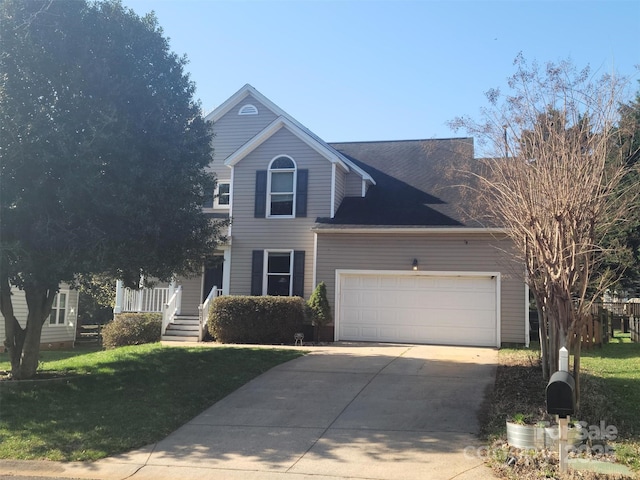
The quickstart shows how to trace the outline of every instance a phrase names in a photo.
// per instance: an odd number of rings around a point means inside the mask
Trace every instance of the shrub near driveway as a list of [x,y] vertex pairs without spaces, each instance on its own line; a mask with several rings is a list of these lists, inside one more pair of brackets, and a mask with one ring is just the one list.
[[299,297],[259,296],[222,296],[216,298],[211,307],[208,322],[208,330],[212,337],[217,341],[224,343],[274,344],[289,344],[294,342],[294,333],[299,332],[305,320],[305,300]]
[[[0,381],[0,459],[93,460],[138,448],[158,441],[217,401],[272,367],[302,355],[301,351],[234,347],[196,348],[164,347],[158,343],[87,353],[75,350],[75,356],[63,355],[59,352],[42,352],[42,371],[70,374],[68,378],[49,382],[23,382]],[[9,368],[4,354],[0,359],[0,370]]]

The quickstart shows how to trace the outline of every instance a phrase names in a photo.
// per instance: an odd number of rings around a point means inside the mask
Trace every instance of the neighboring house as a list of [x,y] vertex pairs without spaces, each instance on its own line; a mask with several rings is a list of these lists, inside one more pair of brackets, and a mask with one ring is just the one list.
[[[73,347],[75,342],[78,307],[78,291],[74,290],[63,284],[54,301],[51,313],[43,326],[41,336],[41,349],[60,349]],[[12,301],[14,314],[23,328],[25,327],[28,310],[23,290],[12,288]],[[4,343],[5,336],[5,318],[0,314],[0,336]],[[0,351],[6,351],[3,342],[0,346]]]
[[[308,298],[319,281],[325,281],[334,317],[335,340],[498,346],[505,342],[528,343],[528,294],[523,279],[524,268],[504,253],[511,245],[501,228],[482,226],[465,215],[470,200],[453,187],[462,181],[455,167],[473,160],[473,138],[327,144],[247,84],[205,118],[214,124],[214,156],[209,168],[218,178],[217,192],[204,211],[213,216],[228,216],[232,219],[227,242],[214,253],[214,261],[196,278],[178,279],[160,293],[165,312],[165,329],[176,332],[175,312],[204,322],[202,301],[217,295],[297,295]],[[119,286],[115,312],[146,309],[143,299],[158,294],[151,290],[129,291]]]

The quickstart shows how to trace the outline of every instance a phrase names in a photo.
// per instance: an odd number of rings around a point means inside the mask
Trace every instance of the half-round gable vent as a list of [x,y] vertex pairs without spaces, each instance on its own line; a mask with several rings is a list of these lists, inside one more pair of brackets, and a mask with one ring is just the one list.
[[243,106],[242,106],[237,114],[242,115],[257,115],[258,111],[257,107],[251,104],[247,104]]

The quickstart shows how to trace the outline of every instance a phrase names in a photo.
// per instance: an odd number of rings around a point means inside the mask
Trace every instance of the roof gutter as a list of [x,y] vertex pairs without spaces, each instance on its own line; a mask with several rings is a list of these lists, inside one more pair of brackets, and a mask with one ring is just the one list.
[[340,234],[352,234],[356,233],[375,234],[505,234],[509,231],[505,228],[463,227],[367,227],[347,227],[343,228],[335,227],[321,227],[315,226],[310,229],[319,234],[325,233]]

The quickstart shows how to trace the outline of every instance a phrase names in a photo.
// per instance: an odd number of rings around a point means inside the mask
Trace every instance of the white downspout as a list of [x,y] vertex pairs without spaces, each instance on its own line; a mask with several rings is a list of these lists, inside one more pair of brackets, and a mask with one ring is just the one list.
[[223,248],[223,269],[222,292],[223,295],[229,295],[230,287],[231,260],[231,247]]
[[230,166],[231,170],[230,182],[229,189],[229,218],[230,220],[228,228],[228,236],[230,240],[232,233],[232,227],[231,223],[233,207],[234,180],[234,166]]
[[124,288],[122,280],[117,280],[116,283],[115,304],[114,309],[114,314],[122,313],[123,300],[124,294]]
[[[336,185],[336,163],[332,163],[331,178],[331,193],[330,218],[334,218],[336,209],[335,208]],[[315,287],[315,278],[314,280],[314,289]]]
[[318,242],[318,236],[317,232],[314,232],[314,239],[313,262],[312,285],[312,290],[313,288],[314,290],[317,285],[317,264]]

